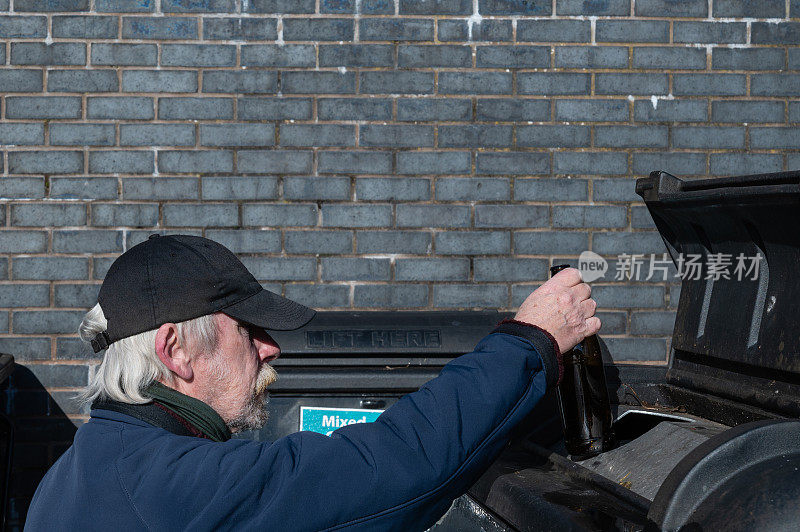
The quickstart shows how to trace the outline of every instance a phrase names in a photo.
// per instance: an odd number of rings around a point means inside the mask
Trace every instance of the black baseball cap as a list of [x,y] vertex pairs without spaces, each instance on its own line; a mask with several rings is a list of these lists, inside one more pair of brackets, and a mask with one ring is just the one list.
[[308,323],[316,315],[314,310],[264,289],[236,256],[223,245],[205,238],[187,235],[160,236],[154,233],[148,240],[133,247],[115,260],[109,269],[99,292],[98,301],[107,320],[107,330],[97,335],[92,341],[94,351],[99,352],[115,341],[160,327],[164,323],[184,321],[216,312],[222,312],[234,318],[267,330],[294,330]]

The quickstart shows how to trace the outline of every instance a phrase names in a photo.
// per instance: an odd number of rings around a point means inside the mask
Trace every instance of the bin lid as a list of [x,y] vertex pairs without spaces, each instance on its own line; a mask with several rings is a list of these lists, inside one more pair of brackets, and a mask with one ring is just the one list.
[[[644,200],[682,278],[667,379],[671,383],[698,389],[791,415],[800,415],[800,270],[800,171],[697,180],[682,180],[665,172],[652,172],[649,177],[637,180],[636,191]],[[690,261],[700,266],[690,267]]]

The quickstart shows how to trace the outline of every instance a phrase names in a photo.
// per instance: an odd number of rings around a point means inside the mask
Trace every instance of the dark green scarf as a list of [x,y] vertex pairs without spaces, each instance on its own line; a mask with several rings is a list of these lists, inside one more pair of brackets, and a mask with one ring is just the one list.
[[184,419],[214,441],[223,442],[231,439],[231,433],[223,420],[217,412],[205,403],[199,400],[181,393],[155,381],[143,391],[148,395],[152,397],[155,401]]

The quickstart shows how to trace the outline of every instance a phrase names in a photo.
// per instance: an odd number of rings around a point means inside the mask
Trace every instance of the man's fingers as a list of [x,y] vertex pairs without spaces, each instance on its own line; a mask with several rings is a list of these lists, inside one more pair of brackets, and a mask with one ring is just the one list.
[[582,314],[587,317],[593,316],[595,312],[597,305],[596,301],[592,299],[586,299],[579,304]]
[[586,335],[589,336],[595,334],[599,331],[601,327],[601,323],[599,317],[593,316],[586,320]]
[[573,268],[567,268],[562,270],[551,278],[556,281],[563,286],[571,287],[576,285],[582,282],[582,279],[580,273],[577,269]]
[[591,295],[591,288],[588,284],[584,283],[580,283],[580,284],[573,286],[570,290],[576,300],[580,302],[589,299]]

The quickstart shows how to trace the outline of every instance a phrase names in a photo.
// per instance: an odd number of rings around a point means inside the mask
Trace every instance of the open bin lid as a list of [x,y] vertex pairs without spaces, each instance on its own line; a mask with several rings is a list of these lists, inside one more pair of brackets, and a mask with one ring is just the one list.
[[[673,335],[667,382],[724,396],[786,415],[800,416],[800,284],[797,280],[800,271],[800,171],[685,181],[664,172],[652,172],[649,177],[637,180],[636,191],[644,200],[676,266],[685,270]],[[686,266],[689,260],[701,263],[700,272]]]

